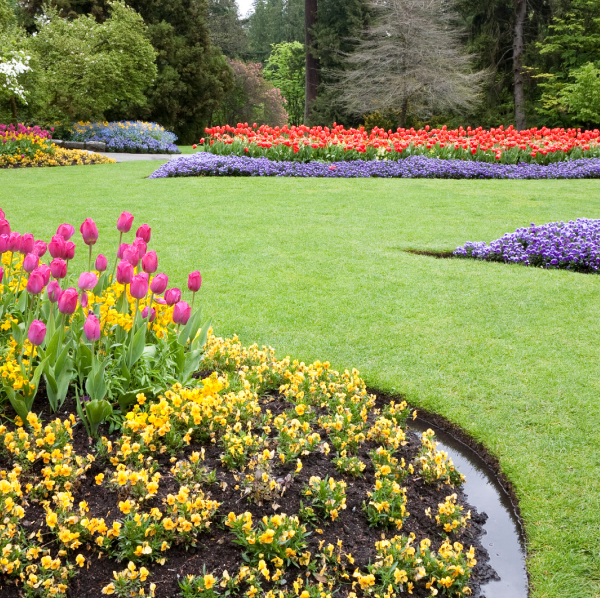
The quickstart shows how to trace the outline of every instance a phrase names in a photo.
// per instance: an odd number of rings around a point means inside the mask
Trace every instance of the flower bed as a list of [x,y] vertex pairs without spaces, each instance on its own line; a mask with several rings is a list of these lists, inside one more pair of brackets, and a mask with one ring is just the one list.
[[178,139],[176,135],[166,130],[162,126],[152,123],[137,121],[120,121],[122,122],[78,123],[73,126],[72,141],[97,141],[106,143],[106,150],[110,152],[141,153],[181,153],[174,143]]
[[507,262],[551,269],[564,269],[583,272],[597,272],[600,267],[600,220],[581,218],[575,221],[550,223],[538,226],[532,223],[530,227],[517,229],[514,233],[508,233],[488,245],[484,242],[469,242],[455,250],[453,254],[458,257]]
[[175,159],[159,167],[149,178],[161,178],[183,176],[277,176],[300,177],[355,178],[373,177],[390,178],[502,179],[575,179],[600,177],[600,159],[585,159],[561,162],[544,166],[537,164],[493,164],[455,160],[444,160],[428,158],[424,156],[413,156],[405,159],[369,161],[360,160],[329,163],[316,161],[307,163],[291,161],[276,161],[265,158],[255,158],[232,156],[218,156],[204,151],[192,155]]
[[304,363],[276,358],[272,348],[243,347],[237,338],[225,340],[214,336],[193,306],[202,281],[198,271],[187,278],[193,305],[181,300],[181,290],[169,287],[167,274],[158,274],[158,256],[148,249],[152,229],[144,223],[131,243],[121,243],[132,227],[133,216],[125,211],[116,222],[121,235],[116,260],[93,254],[99,233],[92,219],[79,226],[88,258],[88,271],[74,277],[68,266],[75,254],[74,227],[63,223],[48,243],[13,231],[0,213],[1,290],[0,373],[6,420],[0,427],[0,585],[3,597],[64,598],[69,591],[80,598],[141,595],[164,597],[265,596],[271,598],[352,596],[435,595],[464,596],[493,575],[479,541],[485,516],[470,511],[460,487],[464,479],[427,430],[420,438],[407,430],[407,403],[386,403],[369,394],[357,371],[335,372],[327,362]]
[[533,129],[518,131],[511,126],[487,130],[481,128],[448,130],[445,126],[440,129],[399,129],[395,132],[374,128],[370,134],[364,128],[348,129],[334,123],[333,127],[286,127],[250,126],[246,123],[233,127],[229,126],[206,128],[206,136],[199,141],[205,151],[221,155],[264,157],[274,160],[309,162],[316,160],[335,162],[346,160],[374,160],[386,158],[396,160],[416,155],[452,160],[462,160],[508,164],[527,163],[548,164],[564,160],[600,157],[600,130],[586,131],[571,129]]

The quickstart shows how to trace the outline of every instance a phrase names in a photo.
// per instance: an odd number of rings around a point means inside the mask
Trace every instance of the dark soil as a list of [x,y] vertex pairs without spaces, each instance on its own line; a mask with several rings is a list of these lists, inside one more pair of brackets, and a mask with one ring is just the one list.
[[453,258],[454,256],[452,251],[442,251],[420,250],[405,250],[405,252],[410,253],[416,255],[420,255],[438,258],[443,259]]
[[[367,453],[378,445],[367,442],[361,446],[358,456],[367,464],[363,479],[342,475],[334,467],[329,457],[318,452],[302,458],[303,468],[284,495],[276,500],[259,506],[241,497],[232,472],[221,466],[219,459],[221,448],[216,445],[204,445],[206,454],[205,465],[217,471],[218,483],[206,489],[210,497],[222,503],[210,531],[201,536],[197,549],[175,546],[166,553],[167,561],[163,566],[158,564],[146,565],[150,572],[149,580],[157,584],[156,598],[175,598],[178,594],[178,578],[190,574],[200,575],[204,568],[216,575],[225,570],[234,575],[244,563],[239,546],[232,541],[234,537],[221,522],[231,510],[237,514],[250,511],[254,521],[276,513],[297,514],[300,507],[300,490],[312,475],[330,476],[347,481],[347,507],[334,523],[320,524],[323,533],[319,534],[310,525],[309,548],[314,555],[321,540],[335,545],[342,539],[344,552],[352,554],[356,563],[347,571],[351,575],[357,566],[364,571],[367,564],[375,559],[375,542],[385,537],[390,538],[397,534],[393,529],[370,528],[361,507],[373,485],[374,471]],[[437,549],[443,538],[435,523],[424,514],[428,506],[434,512],[447,495],[456,492],[465,512],[471,510],[471,522],[465,531],[451,535],[451,539],[460,541],[467,548],[474,545],[477,562],[469,584],[475,597],[483,597],[479,590],[481,585],[498,577],[488,563],[489,557],[480,540],[487,515],[479,513],[467,503],[459,488],[428,486],[415,475],[406,480],[409,516],[400,533],[415,533],[417,542],[426,537],[432,539],[432,549]],[[78,570],[70,585],[68,598],[100,598],[102,588],[111,581],[113,571],[122,571],[127,564],[110,559],[94,546],[84,545],[71,556],[81,552],[86,558],[87,566]],[[79,487],[74,493],[75,504],[85,499],[89,505],[89,517],[104,517],[108,526],[119,517],[118,495],[96,485],[94,479],[98,473],[115,471],[111,465],[96,460]],[[179,486],[169,470],[172,466],[167,455],[156,455],[162,477],[158,496],[146,503],[148,509],[162,506],[162,499],[169,493],[177,492]],[[32,501],[22,522],[29,532],[47,531],[43,509],[37,501]],[[79,455],[96,452],[82,425],[74,427],[73,449]],[[395,456],[404,458],[407,463],[414,459],[420,447],[420,438],[410,430],[407,435],[408,442]],[[0,576],[0,597],[5,598],[19,598],[23,595],[14,582]],[[32,411],[41,413],[44,423],[58,416],[49,412],[47,400],[41,388]],[[262,401],[274,414],[292,406],[279,396],[265,396]],[[67,400],[59,415],[63,420],[69,413],[76,413],[73,398]],[[301,571],[290,566],[285,577],[288,589]],[[416,585],[412,595],[416,598],[430,597],[430,591]],[[341,587],[335,596],[345,598],[351,590],[350,583]],[[202,445],[189,445],[178,458],[200,449]],[[282,477],[296,466],[291,464],[277,468]],[[379,396],[376,407],[380,408],[389,401],[389,397]],[[1,457],[0,470],[10,466],[7,458]],[[106,429],[100,433],[107,435]]]

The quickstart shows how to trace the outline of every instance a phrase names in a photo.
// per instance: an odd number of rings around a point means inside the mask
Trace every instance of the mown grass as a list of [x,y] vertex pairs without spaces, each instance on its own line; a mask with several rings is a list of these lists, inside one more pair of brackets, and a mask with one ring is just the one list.
[[[158,163],[137,162],[103,166],[0,171],[1,204],[15,228],[48,238],[62,220],[78,224],[86,217],[94,217],[100,228],[99,251],[113,253],[117,241],[116,218],[124,208],[136,215],[135,226],[148,221],[153,229],[151,246],[159,252],[159,269],[168,273],[173,284],[184,286],[188,271],[199,268],[203,275],[202,300],[219,336],[238,333],[244,343],[261,342],[302,360],[329,359],[336,368],[358,368],[371,387],[406,395],[413,404],[443,414],[481,441],[496,455],[518,494],[528,537],[533,598],[589,598],[600,593],[600,321],[600,278],[596,276],[452,259],[442,260],[405,253],[406,249],[450,250],[468,240],[491,240],[528,223],[600,216],[600,181],[476,181],[202,178],[146,180]],[[79,250],[79,266],[84,264],[84,251]]]

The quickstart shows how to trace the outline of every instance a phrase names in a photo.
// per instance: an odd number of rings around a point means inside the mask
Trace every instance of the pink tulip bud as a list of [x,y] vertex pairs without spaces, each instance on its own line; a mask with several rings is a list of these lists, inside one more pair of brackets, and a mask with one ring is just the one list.
[[85,335],[88,341],[92,342],[99,341],[101,333],[100,327],[100,323],[98,319],[93,312],[90,312],[87,317],[83,327]]
[[181,297],[181,290],[178,288],[171,288],[166,291],[164,297],[167,305],[171,306],[175,304],[180,301]]
[[46,326],[42,321],[38,320],[33,320],[29,328],[28,335],[28,339],[32,345],[38,346],[42,344],[45,338],[46,332]]
[[29,233],[25,233],[27,234],[22,235],[20,247],[19,251],[24,255],[26,255],[33,252],[34,244],[35,242],[33,234]]
[[85,272],[80,275],[78,282],[78,286],[80,290],[85,291],[92,291],[98,283],[98,278],[95,273],[89,272]]
[[155,294],[162,294],[165,290],[167,286],[168,282],[168,277],[165,273],[161,273],[154,277],[151,282],[150,286],[150,290]]
[[142,261],[142,267],[144,272],[151,274],[155,273],[158,267],[158,261],[157,256],[155,251],[150,251],[143,256]]
[[166,305],[166,303],[165,299],[159,296],[155,296],[154,298],[154,302],[159,304],[162,305]]
[[75,232],[75,230],[73,226],[67,223],[62,223],[58,228],[56,234],[61,236],[65,240],[63,241],[67,241],[72,237]]
[[44,279],[42,274],[36,269],[29,276],[26,288],[27,292],[33,295],[37,295],[43,290],[44,286]]
[[123,258],[131,264],[134,268],[138,266],[139,260],[139,256],[138,252],[136,248],[132,246],[127,246],[124,250],[123,254]]
[[173,322],[176,324],[181,324],[186,325],[191,315],[191,307],[186,301],[180,301],[175,304],[173,312]]
[[60,298],[62,294],[62,290],[59,283],[55,279],[48,284],[47,288],[47,292],[48,298],[51,303],[56,303]]
[[52,276],[56,279],[61,279],[65,277],[67,273],[67,264],[63,259],[59,258],[55,258],[50,264],[50,268]]
[[117,229],[122,233],[128,233],[131,229],[134,218],[132,214],[128,212],[124,211],[118,219],[117,224]]
[[39,257],[34,253],[30,253],[25,256],[23,263],[23,270],[28,273],[30,273],[38,267],[39,263]]
[[48,250],[53,258],[65,258],[65,249],[66,243],[63,237],[57,234],[53,236],[48,246]]
[[197,292],[200,288],[202,279],[201,280],[201,275],[199,271],[194,271],[189,274],[188,281],[188,289],[193,292]]
[[95,222],[91,218],[87,218],[80,226],[80,232],[86,245],[93,245],[97,242],[99,234]]
[[8,251],[9,234],[1,234],[0,237],[0,254],[2,254]]
[[12,232],[9,236],[8,247],[8,251],[12,252],[16,252],[20,251],[21,243],[21,237],[20,233],[16,232]]
[[0,220],[0,234],[10,234],[11,231],[9,222],[3,218],[1,219]]
[[136,237],[132,245],[136,250],[137,248],[138,254],[140,259],[145,255],[147,250],[147,246],[145,242],[140,238]]
[[40,258],[44,256],[47,250],[47,245],[44,241],[40,240],[36,240],[34,244],[33,251]]
[[74,259],[76,244],[71,241],[67,241],[65,244],[65,252],[64,259],[69,260],[70,260]]
[[37,271],[38,272],[42,275],[44,282],[44,286],[45,286],[49,283],[51,275],[51,272],[50,267],[43,263],[38,266]]
[[58,306],[60,313],[70,315],[76,310],[78,301],[78,291],[71,286],[63,291],[58,301]]
[[96,259],[95,262],[95,269],[99,272],[103,272],[107,270],[108,264],[107,258],[102,254],[99,254]]
[[150,242],[151,234],[151,228],[148,224],[144,224],[136,230],[136,237],[141,238],[146,244]]
[[130,292],[133,297],[137,299],[142,299],[147,295],[148,291],[148,278],[147,274],[139,274],[132,277],[130,285]]
[[86,291],[82,291],[79,298],[80,303],[82,307],[83,308],[87,308],[88,304],[88,295]]
[[[149,322],[154,322],[156,318],[156,310],[153,308],[151,308]],[[149,309],[147,305],[142,311],[142,316],[144,319],[148,318]]]
[[133,266],[129,262],[125,260],[121,260],[118,265],[116,273],[117,281],[121,284],[125,285],[130,283],[132,279],[134,273]]

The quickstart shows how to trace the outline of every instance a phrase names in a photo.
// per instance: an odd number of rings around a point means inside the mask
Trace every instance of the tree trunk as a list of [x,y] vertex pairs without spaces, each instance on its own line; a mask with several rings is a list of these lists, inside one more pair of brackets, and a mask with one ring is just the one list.
[[399,128],[405,128],[407,112],[408,109],[409,99],[408,97],[403,100],[401,107],[400,117]]
[[526,129],[524,86],[523,67],[523,57],[525,48],[523,34],[524,24],[526,19],[527,9],[527,0],[515,0],[515,24],[513,42],[513,65],[514,87],[515,123],[517,130]]
[[17,111],[17,107],[16,103],[15,98],[14,96],[11,96],[10,102],[11,100],[12,118],[15,124],[17,124],[18,115]]
[[312,30],[316,23],[317,15],[317,0],[305,0],[305,45],[306,51],[305,74],[305,100],[304,123],[308,124],[311,110],[317,95],[317,90],[319,83],[319,66],[318,59],[312,54],[311,49],[313,42]]

